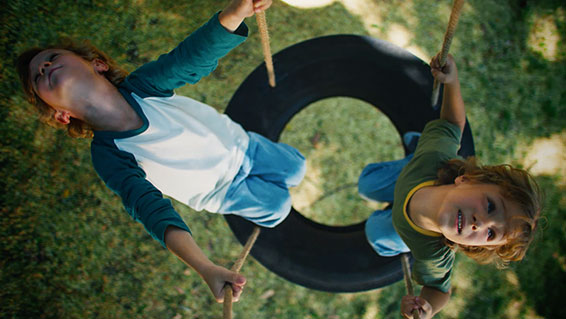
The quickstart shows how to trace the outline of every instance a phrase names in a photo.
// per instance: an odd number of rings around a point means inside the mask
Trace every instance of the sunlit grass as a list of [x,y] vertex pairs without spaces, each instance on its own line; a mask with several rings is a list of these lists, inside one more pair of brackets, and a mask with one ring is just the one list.
[[533,15],[532,17],[531,28],[529,34],[528,44],[530,49],[542,55],[546,59],[550,61],[555,61],[560,58],[559,55],[560,51],[559,44],[560,38],[558,26],[559,23],[566,21],[566,12],[564,8],[557,8],[554,12],[544,15]]
[[532,144],[528,146],[524,160],[523,165],[529,168],[532,173],[538,175],[552,175],[556,176],[561,180],[563,184],[566,184],[566,131],[555,134],[547,138],[537,138]]
[[[119,199],[101,183],[90,163],[89,140],[74,140],[36,123],[33,110],[23,101],[11,62],[23,48],[50,42],[60,35],[90,39],[130,71],[170,49],[225,5],[226,1],[156,2],[158,1],[9,1],[2,12],[0,86],[0,129],[3,149],[0,153],[1,188],[0,249],[0,318],[220,318],[221,306],[214,301],[203,280],[155,242],[124,212]],[[563,140],[566,114],[565,14],[561,1],[509,1],[476,0],[466,2],[452,49],[458,65],[467,112],[475,138],[477,155],[487,164],[508,162],[529,167],[533,162],[524,162],[528,149],[540,157],[544,140]],[[307,156],[309,171],[303,184],[293,191],[293,200],[302,213],[324,224],[350,224],[364,219],[380,205],[362,201],[354,185],[363,166],[374,161],[395,159],[403,156],[399,137],[386,118],[366,103],[350,99],[334,98],[312,104],[290,121],[281,138],[300,149]],[[458,256],[455,270],[453,299],[439,318],[566,318],[561,292],[566,288],[566,194],[562,174],[545,164],[541,169],[531,166],[546,194],[544,217],[537,237],[525,260],[503,271]],[[341,33],[371,35],[395,42],[426,60],[440,49],[452,1],[413,1],[343,0],[304,10],[276,0],[267,14],[273,52],[318,36]],[[275,275],[250,257],[242,270],[249,280],[242,300],[233,307],[237,318],[397,318],[404,285],[400,282],[375,291],[347,294],[334,294],[302,288]],[[255,20],[249,18],[250,38],[220,61],[218,69],[195,86],[185,86],[177,91],[223,110],[240,83],[263,59]],[[193,211],[174,201],[175,206],[191,228],[196,241],[214,262],[230,267],[241,249],[222,216]]]

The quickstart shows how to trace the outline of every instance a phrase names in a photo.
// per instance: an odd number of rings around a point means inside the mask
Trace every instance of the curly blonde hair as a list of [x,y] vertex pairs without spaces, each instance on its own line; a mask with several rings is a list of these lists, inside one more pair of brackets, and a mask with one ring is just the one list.
[[69,124],[65,125],[58,122],[54,119],[55,110],[41,99],[34,90],[30,76],[29,64],[34,57],[41,52],[48,49],[61,49],[70,51],[88,61],[98,59],[106,63],[109,67],[108,71],[105,71],[104,75],[111,83],[117,86],[125,79],[128,73],[106,54],[98,49],[87,40],[76,42],[67,38],[61,38],[57,43],[41,48],[37,47],[28,49],[20,54],[17,58],[16,62],[16,66],[23,89],[28,101],[38,110],[40,122],[41,121],[53,127],[58,128],[66,129],[69,136],[74,137],[93,137],[92,128],[85,122],[75,118],[71,118]]
[[509,262],[523,259],[530,244],[534,237],[542,207],[542,197],[540,189],[533,177],[526,170],[515,168],[507,164],[491,166],[479,166],[473,156],[466,160],[454,159],[449,161],[438,170],[436,185],[453,184],[456,177],[463,176],[473,183],[493,184],[499,186],[503,197],[518,204],[522,211],[506,215],[509,228],[506,237],[506,243],[498,246],[470,246],[457,244],[445,239],[445,243],[450,247],[461,251],[481,264],[495,263],[500,268],[506,267]]

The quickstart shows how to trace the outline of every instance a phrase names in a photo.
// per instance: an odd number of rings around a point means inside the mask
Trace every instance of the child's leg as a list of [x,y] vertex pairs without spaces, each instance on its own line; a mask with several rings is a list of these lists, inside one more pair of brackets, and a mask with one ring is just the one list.
[[390,209],[385,210],[377,210],[370,216],[366,222],[365,227],[366,238],[374,250],[381,256],[388,257],[393,256],[410,251],[403,241],[396,232],[392,224],[392,213]]
[[288,215],[291,209],[291,200],[289,192],[287,188],[264,180],[257,176],[249,175],[234,187],[231,187],[222,204],[219,212],[223,214],[232,214],[240,216],[260,226],[269,228],[274,227],[284,220]]
[[411,154],[400,160],[385,162],[373,163],[366,166],[363,170],[358,181],[358,190],[360,195],[365,198],[377,201],[389,202],[393,202],[395,184],[400,173],[404,166],[409,162],[413,155]]
[[250,142],[243,165],[230,187],[219,212],[223,214],[233,214],[241,216],[263,227],[274,227],[286,218],[291,208],[291,200],[288,188],[299,184],[305,173],[305,159],[297,150],[290,146],[280,143],[275,143],[255,133],[250,133]]
[[250,132],[250,140],[254,142],[255,148],[253,151],[253,161],[250,175],[255,176],[259,176],[264,180],[283,186],[287,188],[296,186],[303,180],[306,170],[305,159],[301,153],[295,148],[283,143],[276,143],[256,133]]
[[407,148],[410,154],[403,159],[394,161],[375,163],[367,165],[362,172],[359,178],[358,185],[359,194],[366,199],[385,202],[393,202],[395,183],[401,171],[404,167],[411,159],[416,148],[420,137],[420,133],[411,131],[404,134],[403,141]]

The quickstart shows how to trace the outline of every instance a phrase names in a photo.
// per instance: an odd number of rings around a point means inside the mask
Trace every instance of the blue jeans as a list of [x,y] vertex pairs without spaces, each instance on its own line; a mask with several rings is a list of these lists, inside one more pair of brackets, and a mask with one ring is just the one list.
[[291,209],[291,200],[288,188],[298,185],[302,180],[306,171],[305,159],[299,151],[288,145],[281,143],[276,143],[256,133],[248,132],[250,139],[243,163],[228,190],[225,198],[218,213],[238,215],[262,227],[274,227],[283,221],[288,215]]
[[[400,173],[404,166],[409,162],[413,155],[411,154],[403,159],[394,161],[375,163],[367,165],[362,172],[359,178],[358,185],[358,190],[361,196],[367,199],[384,202],[393,202],[395,184]],[[405,244],[396,232],[392,223],[392,214],[391,209],[376,210],[366,221],[365,228],[366,238],[374,250],[381,256],[389,257],[397,255],[401,253],[409,252],[409,248]]]

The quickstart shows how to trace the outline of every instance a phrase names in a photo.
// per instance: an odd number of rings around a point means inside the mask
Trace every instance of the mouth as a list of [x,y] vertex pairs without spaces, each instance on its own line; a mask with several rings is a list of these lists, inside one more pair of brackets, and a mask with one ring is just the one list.
[[463,216],[461,211],[459,209],[457,217],[457,226],[458,234],[461,234],[463,227]]

